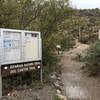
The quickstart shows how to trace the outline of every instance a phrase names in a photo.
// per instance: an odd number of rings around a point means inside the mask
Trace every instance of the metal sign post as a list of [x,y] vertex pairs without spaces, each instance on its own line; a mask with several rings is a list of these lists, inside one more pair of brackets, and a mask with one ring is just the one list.
[[[1,60],[3,60],[1,59],[1,54],[2,54],[1,50],[0,50],[0,99],[2,98],[2,75],[1,75]],[[1,48],[1,34],[0,34],[0,48]],[[2,33],[2,32],[1,32]]]
[[43,82],[43,72],[42,65],[41,63],[40,75],[40,80],[42,84]]
[[0,66],[0,100],[2,97],[2,80],[1,69],[1,64]]
[[[41,60],[41,64],[40,75],[40,80],[42,84],[43,82],[43,60]],[[40,53],[41,51],[41,59],[43,59],[42,52],[42,39],[40,42],[41,47],[40,45],[41,49]]]

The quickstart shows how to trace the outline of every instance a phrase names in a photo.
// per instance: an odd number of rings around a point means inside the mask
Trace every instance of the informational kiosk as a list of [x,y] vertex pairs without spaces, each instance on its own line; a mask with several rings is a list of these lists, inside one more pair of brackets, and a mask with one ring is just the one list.
[[32,71],[36,69],[40,69],[41,80],[42,82],[42,48],[41,37],[40,32],[34,31],[19,30],[9,29],[5,29],[1,28],[0,31],[0,67],[1,65],[0,70],[0,97],[2,97],[2,76],[4,77],[14,74],[18,74],[24,72]]
[[99,29],[98,39],[100,40],[100,31]]

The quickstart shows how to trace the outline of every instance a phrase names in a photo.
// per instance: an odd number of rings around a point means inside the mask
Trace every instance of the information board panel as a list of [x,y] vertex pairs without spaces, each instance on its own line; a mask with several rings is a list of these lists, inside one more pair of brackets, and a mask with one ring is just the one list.
[[42,56],[41,51],[42,53],[41,42],[41,37],[40,32],[36,31],[19,30],[11,29],[2,29],[1,27],[0,31],[1,35],[1,40],[0,44],[1,46],[0,51],[1,51],[0,55],[1,55],[0,57],[1,65],[14,64],[27,62],[36,61],[40,61],[42,60]]
[[[40,48],[38,47],[39,44],[38,41],[40,40],[38,39],[38,35],[34,33],[25,33],[25,41],[24,41],[24,58],[25,60],[37,60],[38,59],[38,54],[39,54],[38,49]],[[38,45],[37,45],[38,44]]]
[[4,62],[11,61],[20,60],[21,58],[21,34],[17,32],[4,31],[3,40],[4,54],[3,58],[4,56],[3,60]]

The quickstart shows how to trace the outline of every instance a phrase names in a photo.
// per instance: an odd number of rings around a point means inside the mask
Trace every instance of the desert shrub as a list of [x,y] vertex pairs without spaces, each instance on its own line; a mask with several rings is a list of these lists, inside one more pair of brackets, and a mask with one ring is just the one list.
[[31,85],[32,85],[33,80],[34,82],[38,81],[37,82],[39,81],[40,83],[40,75],[39,70],[36,70],[32,72],[28,72],[21,74],[23,73],[19,74],[5,77],[2,78],[2,80],[3,84],[2,82],[3,88],[3,94],[6,94],[14,89],[16,89],[20,87],[21,87],[20,90],[25,88],[24,87],[24,86],[28,86],[27,87]]
[[61,67],[59,67],[58,63],[60,59],[60,57],[56,52],[57,48],[56,50],[56,45],[59,44],[61,45],[61,50],[64,50],[62,51],[67,50],[68,50],[73,47],[75,43],[73,38],[72,35],[66,34],[62,35],[61,34],[60,38],[51,38],[51,41],[50,38],[48,42],[48,40],[43,41],[43,77],[48,79],[49,81],[49,76],[52,72],[56,72],[60,70],[59,69],[61,70]]
[[46,44],[44,43],[43,48],[43,65],[46,66],[46,65],[53,66],[57,64],[58,58],[57,54],[55,53],[54,46],[50,46],[54,44],[49,43],[51,44],[47,43],[49,44]]
[[99,75],[100,73],[100,41],[97,41],[97,42],[91,45],[88,51],[86,57],[85,55],[84,60],[86,64],[86,65],[84,66],[85,70],[86,68],[89,73],[89,75],[94,75],[92,76],[97,75]]
[[93,34],[95,33],[89,35],[89,39],[88,43],[92,43],[97,41],[98,39],[98,34]]
[[89,44],[94,42],[98,39],[98,35],[93,33],[94,34],[90,34],[82,36],[79,40],[79,42],[86,44]]
[[77,53],[75,57],[75,58],[72,59],[79,61],[82,61],[83,57],[81,53]]
[[79,41],[80,42],[86,44],[88,43],[89,39],[89,37],[88,36],[84,36],[80,38]]
[[72,35],[66,34],[62,37],[62,39],[60,43],[63,51],[67,49],[67,50],[71,48],[75,45],[75,42]]
[[50,46],[54,44],[44,44],[43,47],[43,74],[44,80],[45,78],[48,82],[49,80],[49,76],[51,73],[56,71],[57,64],[59,60],[59,58],[54,49],[52,48],[55,48]]
[[54,100],[64,100],[62,99],[56,95],[54,96]]

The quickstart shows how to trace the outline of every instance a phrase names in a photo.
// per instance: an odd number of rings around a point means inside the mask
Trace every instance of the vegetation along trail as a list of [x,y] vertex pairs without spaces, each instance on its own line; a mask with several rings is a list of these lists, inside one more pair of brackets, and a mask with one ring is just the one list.
[[82,73],[81,69],[80,69],[82,65],[83,64],[79,62],[72,59],[74,57],[75,57],[76,54],[82,52],[88,48],[88,45],[86,45],[78,43],[77,47],[67,52],[65,52],[63,57],[61,61],[61,63],[63,66],[63,72],[62,74],[63,80],[65,87],[66,97],[67,95],[68,100],[100,100],[100,83],[99,85],[100,80],[92,77],[88,77],[85,73]]

